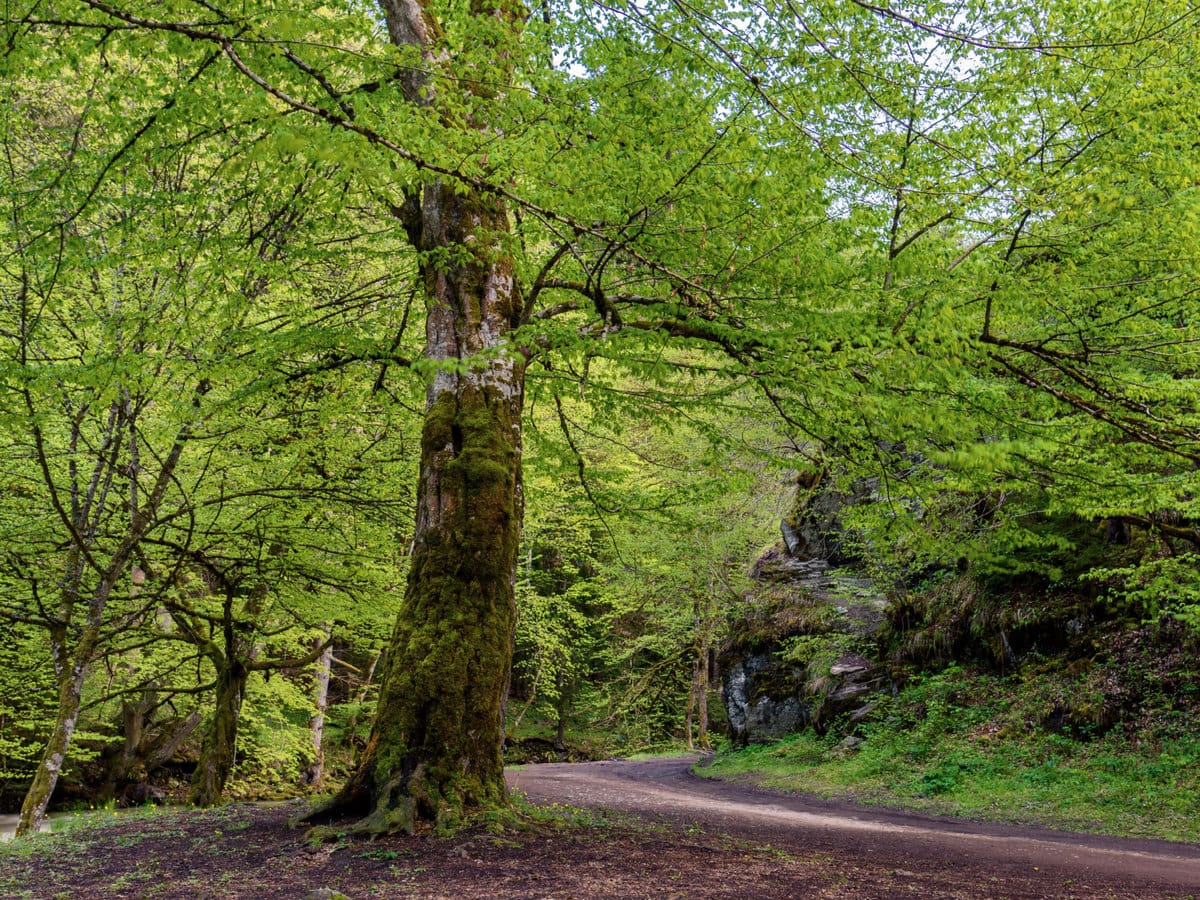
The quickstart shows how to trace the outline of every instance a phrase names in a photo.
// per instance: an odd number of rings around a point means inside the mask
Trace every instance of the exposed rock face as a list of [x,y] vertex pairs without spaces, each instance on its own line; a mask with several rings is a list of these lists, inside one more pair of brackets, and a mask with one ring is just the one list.
[[828,689],[824,694],[824,707],[822,711],[827,718],[852,710],[849,720],[853,723],[864,719],[875,706],[867,701],[867,695],[887,687],[890,682],[877,669],[873,662],[859,654],[848,654],[839,658],[828,670],[829,676]]
[[731,738],[739,745],[773,740],[811,726],[823,731],[830,720],[848,711],[850,724],[856,724],[869,716],[876,706],[868,700],[872,693],[889,688],[890,683],[870,661],[858,654],[848,654],[830,666],[800,666],[785,659],[776,646],[752,653],[730,655],[725,662],[723,691]]
[[771,740],[802,729],[810,722],[810,707],[804,695],[804,669],[785,662],[774,652],[760,652],[737,658],[724,669],[723,690],[731,737],[738,744]]
[[855,535],[847,530],[843,521],[843,511],[851,506],[865,502],[877,488],[877,479],[859,479],[847,490],[839,490],[832,479],[826,477],[824,473],[802,473],[797,480],[797,490],[791,511],[781,522],[781,535],[784,549],[789,557],[799,560],[819,560],[836,565],[851,563],[859,559],[859,554],[855,546]]
[[778,584],[795,583],[806,584],[817,578],[830,566],[826,559],[812,559],[793,555],[784,547],[775,546],[765,551],[754,564],[749,574],[752,579],[769,584]]
[[890,684],[870,658],[850,648],[868,645],[883,619],[883,602],[866,579],[831,569],[825,559],[799,559],[779,545],[762,554],[750,574],[762,586],[744,621],[735,627],[735,636],[722,653],[723,691],[731,738],[738,744],[769,741],[811,726],[823,731],[831,719],[848,711],[863,718],[870,713],[869,694]]
[[860,654],[849,654],[841,658],[830,667],[830,674],[835,676],[854,675],[869,671],[872,667],[871,661]]
[[804,507],[781,521],[781,534],[785,548],[790,555],[799,559],[839,559],[843,551],[844,531],[839,512],[847,505],[847,496],[832,492],[824,492],[812,496]]

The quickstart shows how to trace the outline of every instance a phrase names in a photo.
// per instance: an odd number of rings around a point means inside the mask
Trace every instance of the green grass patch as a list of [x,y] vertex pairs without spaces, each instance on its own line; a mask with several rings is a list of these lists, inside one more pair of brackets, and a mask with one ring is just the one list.
[[524,829],[547,829],[553,831],[573,831],[590,830],[607,831],[617,828],[633,828],[639,821],[631,815],[612,810],[587,808],[557,803],[543,805],[531,804],[522,792],[514,791],[510,796],[510,803],[504,823],[510,832],[518,832]]
[[988,821],[1003,821],[1120,835],[1200,842],[1200,736],[1164,720],[1164,727],[1152,735],[1129,736],[1120,727],[1101,735],[1056,733],[1042,726],[1047,700],[1022,679],[972,674],[955,668],[914,684],[880,705],[872,719],[857,728],[863,742],[852,750],[841,746],[841,735],[834,731],[822,737],[808,731],[771,744],[721,752],[698,773],[714,777],[746,777],[771,788]]

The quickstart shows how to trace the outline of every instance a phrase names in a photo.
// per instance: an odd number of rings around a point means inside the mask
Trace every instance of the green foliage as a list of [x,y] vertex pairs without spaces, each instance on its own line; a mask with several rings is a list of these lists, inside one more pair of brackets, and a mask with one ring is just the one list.
[[258,798],[277,796],[289,797],[294,795],[304,767],[311,761],[313,752],[309,721],[312,711],[311,687],[307,679],[276,674],[269,678],[252,677],[248,683],[238,731],[238,762],[230,787],[230,795]]
[[54,673],[45,648],[45,637],[38,630],[19,623],[11,623],[0,620],[0,802],[12,806],[19,792],[23,792],[40,757],[45,733],[54,718],[56,693]]
[[[527,522],[518,570],[519,615],[514,702],[509,705],[512,725],[565,718],[576,735],[608,734],[609,752],[666,746],[682,736],[695,660],[713,653],[724,637],[725,611],[744,590],[750,553],[779,515],[781,495],[775,470],[760,457],[758,448],[772,440],[769,426],[750,420],[753,398],[724,392],[730,411],[715,411],[705,393],[689,398],[684,391],[718,387],[685,370],[677,378],[662,372],[649,396],[638,388],[645,383],[593,358],[584,398],[552,394],[556,382],[540,378],[531,383],[532,427],[527,433]],[[638,407],[650,417],[639,419]]]
[[1175,617],[1200,631],[1200,556],[1193,553],[1185,553],[1180,555],[1147,559],[1130,566],[1115,568],[1094,568],[1087,575],[1091,579],[1108,583],[1112,596],[1131,603],[1152,621],[1164,613]]
[[1103,832],[1195,841],[1198,835],[1194,813],[1195,763],[1200,744],[1193,733],[1164,718],[1132,743],[1120,731],[1082,741],[1042,727],[1049,692],[1061,688],[1073,693],[1069,678],[1057,681],[1044,670],[1035,677],[1000,678],[951,667],[941,673],[911,682],[893,700],[886,700],[862,728],[863,743],[848,751],[835,731],[820,737],[809,731],[777,742],[719,754],[711,768],[697,771],[715,775],[749,774],[768,786],[953,815]]
[[[395,220],[433,180],[507,206],[512,234],[497,238],[527,302],[504,353],[526,360],[528,521],[521,569],[516,688],[543,715],[572,705],[643,745],[679,732],[692,663],[718,643],[750,553],[773,528],[785,469],[826,470],[846,488],[869,479],[869,498],[847,518],[869,566],[891,583],[964,567],[993,586],[1068,585],[1089,565],[1114,601],[1197,621],[1197,320],[1192,299],[1200,234],[1195,13],[1181,3],[916,4],[902,17],[861,5],[646,4],[613,10],[568,3],[522,28],[441,5],[429,48],[393,47],[370,7],[299,2],[282,11],[249,4],[198,25],[186,3],[132,4],[131,12],[59,0],[3,18],[0,214],[0,608],[43,681],[50,635],[84,665],[105,664],[86,686],[98,732],[116,709],[104,692],[152,680],[195,689],[204,666],[288,646],[326,622],[366,644],[382,636],[404,573],[416,427],[427,382],[478,368],[484,359],[419,360],[422,314],[417,269],[473,258],[474,248],[409,246]],[[942,609],[969,633],[1038,619],[1011,593],[1003,606],[947,590]],[[456,463],[467,484],[508,480],[519,463],[500,443]],[[1097,521],[1119,518],[1135,535],[1118,560],[1096,545]],[[427,438],[454,444],[449,412],[433,409]],[[0,746],[0,765],[28,757],[26,734]],[[419,637],[453,644],[454,611]],[[797,661],[826,652],[796,641]]]
[[[6,111],[0,136],[7,151],[0,276],[5,478],[12,486],[0,517],[4,548],[0,615],[39,627],[52,639],[37,649],[60,662],[60,674],[105,664],[86,681],[77,742],[90,749],[110,735],[123,697],[147,688],[169,699],[205,683],[200,656],[216,664],[236,651],[252,657],[267,634],[280,646],[284,632],[338,619],[357,633],[379,628],[391,610],[348,604],[347,597],[380,595],[400,578],[392,542],[408,506],[402,491],[380,486],[407,459],[404,431],[412,419],[371,390],[372,360],[391,358],[403,334],[386,344],[406,313],[396,273],[381,266],[388,239],[373,234],[367,217],[344,214],[354,199],[342,168],[323,160],[304,165],[266,144],[268,107],[232,92],[203,90],[212,62],[185,44],[165,55],[153,52],[154,38],[128,33],[105,47],[79,48],[65,59],[36,52],[46,33],[34,27],[18,42],[26,63],[5,81]],[[222,632],[246,643],[234,649]]]

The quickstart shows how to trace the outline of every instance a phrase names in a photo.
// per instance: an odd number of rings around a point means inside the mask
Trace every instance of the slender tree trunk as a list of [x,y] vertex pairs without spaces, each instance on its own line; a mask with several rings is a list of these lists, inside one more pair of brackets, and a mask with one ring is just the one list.
[[34,833],[39,829],[44,821],[47,808],[58,781],[78,719],[83,684],[86,672],[86,665],[78,661],[58,674],[59,701],[55,724],[22,805],[19,822],[16,831],[18,837]]
[[307,768],[304,775],[304,782],[311,787],[319,787],[323,777],[324,754],[323,749],[323,737],[333,656],[333,642],[329,640],[317,662],[314,697],[315,705],[315,714],[310,720],[310,732],[313,748],[313,760]]
[[557,677],[556,687],[558,696],[555,706],[557,721],[555,744],[555,749],[561,751],[566,749],[565,741],[566,723],[571,704],[571,696],[574,686],[572,680],[568,679],[560,672]]
[[147,716],[154,705],[155,695],[152,689],[142,693],[137,701],[125,701],[122,705],[122,731],[124,739],[120,750],[110,759],[106,779],[100,793],[101,798],[111,799],[115,796],[118,788],[130,782],[142,751]]
[[685,717],[685,730],[688,749],[694,749],[697,745],[703,749],[709,749],[708,728],[708,687],[711,682],[710,663],[714,612],[710,607],[697,614],[694,627],[693,670]]
[[199,761],[191,781],[188,802],[201,807],[213,806],[220,802],[222,794],[236,760],[236,740],[241,708],[249,671],[240,661],[232,660],[221,666],[218,675],[215,709],[202,741]]
[[191,736],[202,720],[201,714],[197,712],[191,712],[183,719],[176,722],[171,730],[161,736],[147,753],[143,761],[143,767],[146,774],[150,774],[170,761],[185,741]]
[[698,744],[703,749],[710,749],[710,742],[708,736],[709,717],[708,712],[708,687],[711,682],[709,663],[710,651],[707,644],[702,656],[697,698],[698,704]]
[[526,699],[524,704],[512,721],[511,726],[507,730],[508,737],[515,738],[518,730],[525,716],[536,702],[538,695],[538,687],[540,679],[543,673],[543,666],[540,665],[531,683],[529,695]]
[[693,658],[693,673],[687,700],[685,715],[685,726],[686,746],[690,750],[694,749],[693,729],[694,725],[694,715],[697,697],[698,660]]
[[373,655],[367,669],[361,686],[354,699],[355,709],[346,723],[345,732],[353,742],[354,734],[359,722],[359,713],[358,709],[364,703],[373,683],[374,675],[383,652],[379,652]]

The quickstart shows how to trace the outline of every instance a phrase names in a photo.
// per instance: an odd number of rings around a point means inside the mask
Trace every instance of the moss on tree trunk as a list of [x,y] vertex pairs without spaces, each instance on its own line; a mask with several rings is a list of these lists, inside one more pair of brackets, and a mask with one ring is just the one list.
[[413,557],[406,601],[393,634],[391,662],[386,673],[368,753],[373,754],[375,803],[407,828],[413,818],[456,819],[465,808],[499,804],[505,799],[501,754],[503,702],[511,660],[515,610],[512,579],[519,530],[519,460],[509,402],[483,391],[469,390],[458,396],[443,394],[427,418],[424,440],[432,465],[423,465],[423,492],[436,491],[444,521],[423,533]]
[[215,709],[202,740],[199,761],[191,779],[188,802],[204,808],[220,803],[224,789],[236,760],[236,740],[241,708],[248,676],[246,667],[236,662],[219,669]]
[[[449,823],[468,810],[506,802],[502,763],[503,719],[515,629],[515,572],[521,517],[521,427],[525,358],[506,339],[521,317],[522,303],[514,272],[508,210],[501,197],[474,189],[435,181],[408,190],[397,213],[419,258],[427,303],[425,356],[435,365],[427,390],[411,567],[404,601],[391,639],[373,728],[358,769],[337,799],[309,818],[355,810],[367,814],[358,830],[411,829],[418,817]],[[442,26],[427,0],[380,0],[392,41],[419,50],[429,71],[415,68],[401,81],[407,103],[438,106],[437,87],[427,75],[442,65]],[[502,0],[473,0],[462,13],[481,23],[480,40],[493,45],[494,72],[462,88],[486,95],[511,75],[509,38],[520,32],[525,7]],[[486,130],[488,124],[462,119],[464,128]]]
[[80,711],[82,688],[87,666],[78,661],[71,668],[59,673],[59,702],[55,723],[22,805],[16,833],[18,837],[34,833],[40,828],[66,759]]
[[452,823],[468,810],[506,802],[502,763],[503,707],[507,691],[516,615],[514,583],[522,511],[521,452],[524,358],[504,344],[520,313],[520,298],[506,250],[507,213],[501,201],[432,184],[406,205],[405,225],[416,247],[429,253],[423,266],[427,293],[426,356],[440,365],[429,383],[423,427],[414,542],[405,599],[391,639],[374,725],[358,771],[335,801],[318,814],[355,811],[367,815],[360,830],[411,829],[418,817]]
[[424,428],[417,536],[404,604],[394,628],[375,721],[360,768],[335,805],[368,814],[363,830],[411,829],[418,818],[450,824],[472,809],[505,803],[502,756],[503,706],[511,662],[515,612],[513,581],[521,516],[519,434],[520,404],[504,393],[477,386],[439,395],[429,410]]

